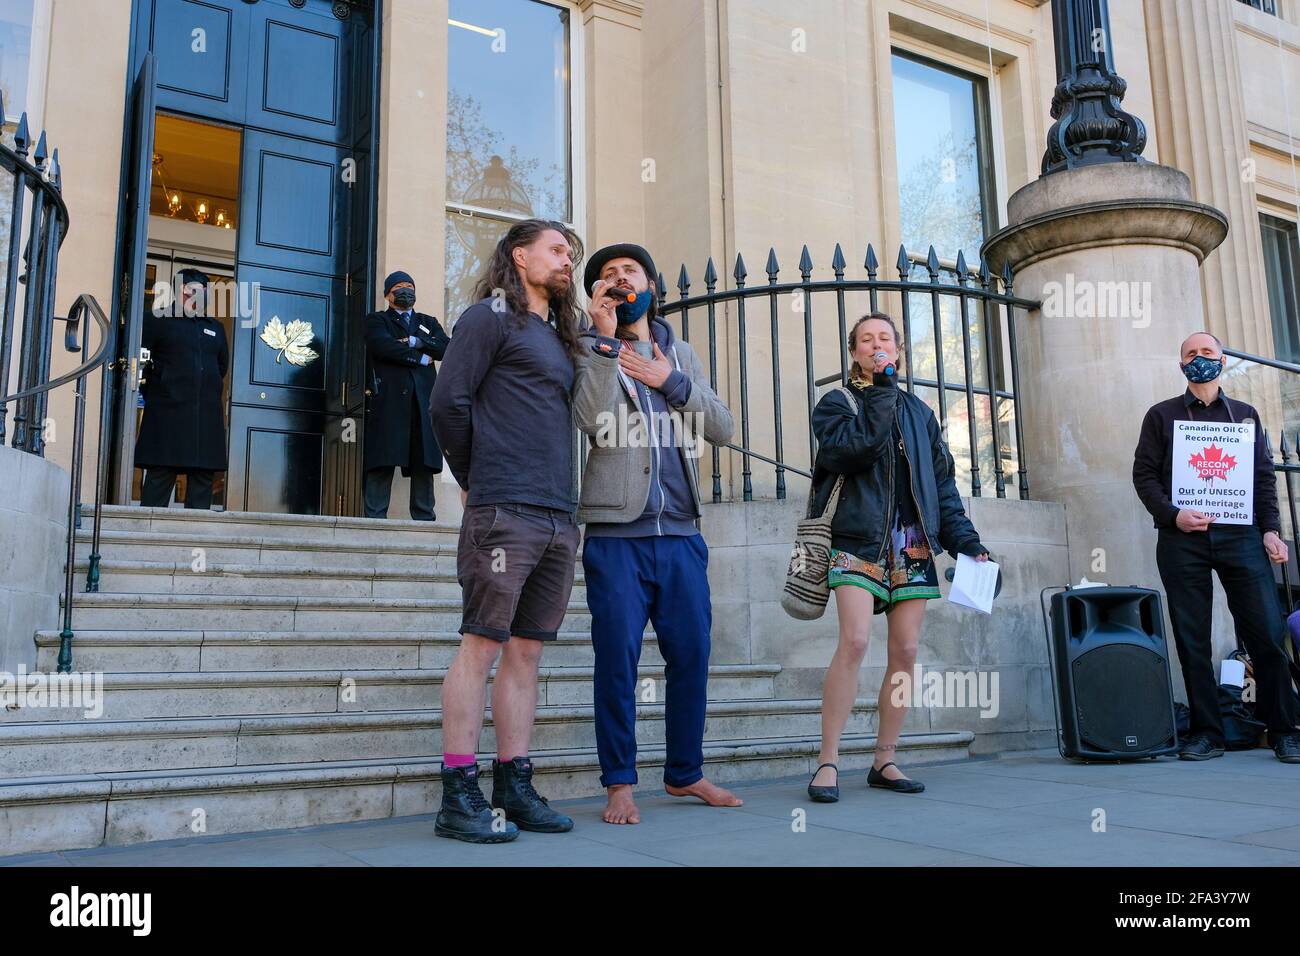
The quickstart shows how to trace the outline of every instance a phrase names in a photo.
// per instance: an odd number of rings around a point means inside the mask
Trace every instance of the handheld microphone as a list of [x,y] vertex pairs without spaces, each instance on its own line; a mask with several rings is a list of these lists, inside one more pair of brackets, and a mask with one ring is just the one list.
[[636,301],[636,294],[630,290],[622,289],[616,286],[609,286],[601,294],[630,303]]
[[[896,369],[893,363],[887,361],[883,369],[882,370],[884,375],[891,376],[895,375]],[[887,359],[887,353],[882,351],[875,353],[874,358],[877,360],[883,358]]]

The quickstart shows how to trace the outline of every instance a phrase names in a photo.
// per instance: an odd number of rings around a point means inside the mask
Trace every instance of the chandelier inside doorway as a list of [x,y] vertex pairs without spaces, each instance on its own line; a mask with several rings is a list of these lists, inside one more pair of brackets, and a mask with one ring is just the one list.
[[188,196],[179,189],[167,187],[163,154],[154,151],[152,158],[152,173],[154,182],[161,188],[165,209],[157,212],[164,212],[170,218],[179,219],[226,229],[234,229],[235,225],[233,216],[224,206],[218,205],[201,195]]

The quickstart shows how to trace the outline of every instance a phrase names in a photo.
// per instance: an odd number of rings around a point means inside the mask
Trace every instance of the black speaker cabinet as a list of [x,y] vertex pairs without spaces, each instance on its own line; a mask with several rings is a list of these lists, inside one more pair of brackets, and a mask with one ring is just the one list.
[[1049,641],[1052,651],[1061,751],[1065,758],[1107,760],[1147,758],[1177,752],[1174,705],[1159,592],[1140,587],[1106,587],[1069,589],[1052,596]]

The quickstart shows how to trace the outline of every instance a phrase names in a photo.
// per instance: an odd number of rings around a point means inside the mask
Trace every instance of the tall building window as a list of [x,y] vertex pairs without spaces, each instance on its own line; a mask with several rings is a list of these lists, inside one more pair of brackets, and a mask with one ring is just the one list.
[[449,0],[449,22],[447,130],[446,287],[445,315],[453,321],[474,299],[474,287],[497,242],[513,222],[534,217],[560,220],[572,226],[575,221],[572,146],[571,16],[568,7],[532,0]]
[[[3,97],[4,121],[0,134],[5,144],[12,147],[19,118],[28,106],[34,0],[3,0],[0,4],[0,93]],[[0,168],[0,195],[6,198],[0,204],[0,249],[7,250],[13,229],[11,221],[12,211],[9,200],[12,195],[13,175],[6,170]],[[5,294],[6,276],[0,272],[0,297]]]
[[0,91],[3,95],[5,118],[5,131],[7,141],[22,112],[28,108],[27,102],[34,0],[4,0],[0,5]]
[[1277,9],[1276,0],[1239,0],[1243,3],[1256,9],[1268,14],[1277,15]]
[[[891,55],[901,239],[911,256],[923,260],[932,244],[941,263],[953,264],[959,251],[964,252],[969,269],[978,269],[980,245],[998,226],[988,87],[984,78],[895,49]],[[913,376],[916,380],[937,381],[938,361],[931,298],[928,294],[911,294],[908,301]],[[957,297],[944,295],[939,300],[944,384],[965,387],[961,308]],[[948,441],[958,466],[958,484],[969,487],[970,431],[964,392],[946,389]],[[994,454],[988,397],[976,395],[975,410],[983,493],[992,492]],[[983,310],[968,302],[973,385],[981,387],[988,385],[988,365]],[[1014,420],[1010,402],[999,404],[1001,455],[1008,476],[1014,469]],[[1007,387],[1000,315],[991,315],[993,331],[993,376],[998,389]],[[938,387],[918,385],[916,393],[938,411]],[[924,263],[914,261],[909,277],[915,281],[929,281]],[[955,284],[955,272],[942,271],[940,282]],[[886,259],[892,273],[893,256]]]
[[941,258],[954,259],[959,249],[977,257],[980,244],[995,227],[993,173],[990,155],[986,83],[984,79],[897,51],[892,55],[896,156],[898,168],[901,234],[908,251],[924,253],[932,243]]
[[1275,358],[1300,364],[1300,244],[1296,223],[1268,215],[1261,215],[1261,226],[1270,311],[1273,332]]

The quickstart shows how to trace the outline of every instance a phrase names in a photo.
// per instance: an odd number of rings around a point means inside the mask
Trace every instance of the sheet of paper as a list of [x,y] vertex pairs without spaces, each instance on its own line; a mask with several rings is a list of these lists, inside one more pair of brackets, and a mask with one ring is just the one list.
[[1245,677],[1245,663],[1232,657],[1221,661],[1221,674],[1220,683],[1238,687],[1244,687]]
[[1173,423],[1171,481],[1171,501],[1177,508],[1194,510],[1215,518],[1217,524],[1253,524],[1255,423],[1216,423],[1177,420]]
[[963,554],[958,554],[954,577],[948,597],[951,602],[973,608],[984,613],[991,613],[999,567],[995,562],[989,561],[982,562]]

